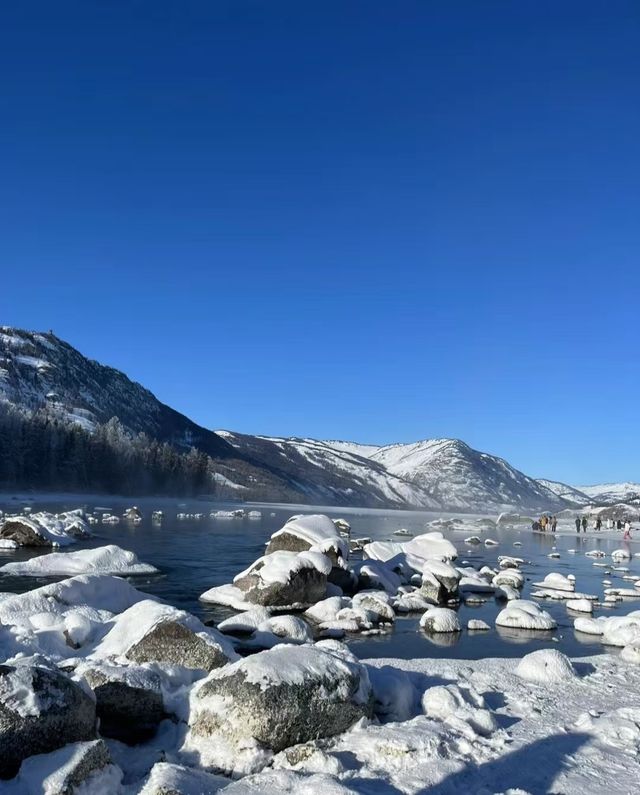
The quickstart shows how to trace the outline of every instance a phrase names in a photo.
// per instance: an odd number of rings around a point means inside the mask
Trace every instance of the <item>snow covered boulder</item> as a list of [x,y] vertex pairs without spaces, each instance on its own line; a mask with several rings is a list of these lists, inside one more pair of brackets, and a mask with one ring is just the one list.
[[154,734],[160,721],[165,717],[160,678],[158,674],[147,668],[135,666],[122,667],[104,664],[88,664],[75,669],[75,676],[81,675],[91,688],[96,698],[96,712],[100,722],[100,734],[130,744],[144,742]]
[[112,763],[109,750],[102,739],[92,741],[72,743],[50,753],[30,757],[23,762],[15,782],[19,792],[28,795],[74,795],[79,792],[88,793],[115,793],[120,791],[122,771]]
[[0,527],[0,539],[7,539],[12,540],[20,546],[35,546],[39,547],[66,546],[90,535],[89,525],[81,511],[71,511],[56,515],[45,512],[36,513],[25,516],[13,516],[7,517]]
[[441,586],[440,591],[437,595],[437,599],[436,604],[441,604],[458,595],[458,587],[461,577],[461,573],[454,567],[447,563],[436,560],[429,560],[425,562],[422,574],[423,578],[421,590],[426,597],[435,596],[434,592],[433,583],[434,578]]
[[111,628],[94,650],[90,659],[103,660],[111,658],[123,658],[129,661],[141,664],[154,662],[194,669],[210,671],[238,658],[228,640],[215,630],[207,627],[195,617],[181,610],[149,600],[144,600],[136,604],[113,619]]
[[516,675],[525,680],[542,684],[560,682],[576,678],[577,674],[570,659],[556,649],[541,649],[525,655],[515,669]]
[[461,631],[461,627],[459,621],[457,613],[451,609],[438,607],[432,607],[423,614],[420,621],[420,626],[428,632],[439,633],[452,633]]
[[607,618],[604,622],[604,631],[602,637],[603,644],[611,646],[622,647],[640,642],[640,611],[635,611],[625,616]]
[[355,573],[358,578],[358,590],[369,590],[374,589],[382,590],[393,596],[397,593],[402,581],[398,575],[389,565],[377,560],[364,560],[354,566]]
[[508,586],[519,589],[523,587],[525,580],[523,573],[518,568],[507,568],[502,570],[493,577],[492,584],[496,587]]
[[296,744],[341,733],[363,717],[372,715],[373,699],[367,671],[347,649],[334,641],[325,641],[313,646],[281,646],[253,655],[213,673],[194,689],[191,697],[190,726],[184,750],[199,754],[201,764],[231,773],[249,773],[261,768],[272,758],[273,754]]
[[1,573],[14,575],[37,576],[70,576],[93,573],[117,575],[127,575],[152,574],[158,571],[154,566],[140,562],[134,553],[114,545],[108,545],[98,548],[62,553],[52,553],[23,561],[7,563],[0,568]]
[[620,654],[620,657],[627,662],[632,663],[637,665],[640,664],[640,640],[639,640],[625,646],[624,646]]
[[567,609],[575,612],[588,613],[593,613],[593,602],[588,599],[571,599],[566,601],[566,605]]
[[303,552],[277,551],[260,558],[247,569],[235,577],[232,584],[243,593],[247,602],[267,606],[288,606],[313,604],[325,597],[327,588],[327,578],[332,568],[331,560],[322,553],[309,551]]
[[418,692],[411,679],[405,671],[389,666],[377,667],[368,665],[368,672],[374,694],[374,713],[382,722],[393,721],[401,722],[409,720],[415,716],[418,703]]
[[301,552],[311,550],[324,553],[331,559],[333,564],[337,564],[340,559],[347,560],[349,550],[348,543],[338,535],[336,525],[327,515],[297,515],[290,518],[281,529],[272,535],[266,549],[267,555],[277,551]]
[[15,775],[22,761],[31,755],[46,753],[69,743],[96,738],[96,712],[95,701],[85,690],[59,671],[46,668],[27,665],[0,665],[0,778],[8,778]]
[[501,611],[496,618],[496,626],[529,630],[552,630],[556,628],[557,624],[550,614],[540,609],[539,605],[531,601],[518,599],[509,602],[506,608]]
[[402,545],[405,553],[408,565],[420,573],[424,570],[426,561],[439,561],[448,562],[456,559],[458,554],[455,546],[443,536],[441,532],[435,531],[419,535]]

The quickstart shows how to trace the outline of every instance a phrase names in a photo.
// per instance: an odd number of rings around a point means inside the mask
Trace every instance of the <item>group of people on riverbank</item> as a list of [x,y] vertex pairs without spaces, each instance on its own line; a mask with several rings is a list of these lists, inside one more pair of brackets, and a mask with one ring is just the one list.
[[557,517],[544,514],[533,522],[532,529],[537,532],[545,532],[550,531],[555,533],[557,528]]
[[[544,514],[532,523],[532,530],[535,532],[556,532],[558,521],[555,515]],[[606,530],[613,530],[615,529],[624,531],[623,537],[626,541],[631,539],[631,522],[628,520],[623,523],[621,519],[615,520],[609,518],[606,521]],[[575,518],[575,525],[577,534],[581,532],[586,533],[588,525],[588,519],[586,515],[581,516],[577,515]],[[594,520],[593,529],[597,532],[601,532],[603,528],[603,521],[598,515]]]

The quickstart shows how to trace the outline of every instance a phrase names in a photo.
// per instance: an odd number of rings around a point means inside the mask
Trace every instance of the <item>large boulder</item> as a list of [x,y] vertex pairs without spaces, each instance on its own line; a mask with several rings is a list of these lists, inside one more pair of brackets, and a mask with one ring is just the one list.
[[32,755],[50,752],[66,744],[96,738],[96,705],[91,695],[61,672],[41,667],[23,664],[18,666],[0,665],[0,778],[9,778],[16,774],[22,761]]
[[332,563],[328,557],[318,552],[297,552],[277,551],[262,557],[234,578],[234,586],[243,592],[247,602],[265,606],[296,606],[313,604],[326,596],[327,578],[332,568]]
[[209,671],[236,660],[237,656],[229,642],[217,631],[204,625],[195,617],[184,611],[149,600],[145,600],[137,603],[116,617],[110,630],[94,650],[93,659],[123,658],[134,663],[159,663],[193,669]]
[[223,669],[211,673],[194,691],[191,698],[190,727],[184,750],[199,752],[201,764],[234,773],[247,773],[261,768],[272,758],[273,754],[293,745],[342,733],[361,718],[372,714],[373,700],[367,671],[345,647],[333,641],[325,641],[312,646],[282,646],[251,656]]
[[76,674],[81,674],[93,691],[96,698],[96,710],[100,723],[100,735],[116,739],[129,744],[144,742],[154,734],[160,722],[166,715],[163,703],[160,676],[147,668],[134,666],[120,667],[108,665],[89,665],[76,670]]
[[311,550],[325,553],[336,565],[341,557],[344,561],[348,558],[349,544],[340,537],[335,524],[328,516],[320,514],[316,515],[297,515],[290,518],[283,527],[272,535],[267,545],[266,554],[278,551],[285,551],[298,552]]

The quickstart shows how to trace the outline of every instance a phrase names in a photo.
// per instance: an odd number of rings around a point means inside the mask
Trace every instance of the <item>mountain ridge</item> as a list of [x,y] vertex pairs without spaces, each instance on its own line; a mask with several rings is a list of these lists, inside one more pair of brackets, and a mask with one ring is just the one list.
[[[210,431],[159,400],[153,393],[118,370],[90,359],[51,332],[35,332],[4,326],[0,328],[0,400],[28,419],[38,417],[40,423],[55,422],[61,427],[77,429],[91,436],[117,418],[123,432],[134,438],[137,453],[144,460],[145,439],[169,446],[185,455],[194,448],[208,457],[206,465],[211,492],[220,497],[356,506],[471,511],[514,509],[523,511],[558,510],[571,504],[571,486],[548,487],[555,481],[535,480],[497,456],[476,450],[460,439],[426,439],[415,442],[376,445],[347,441],[243,434],[236,431]],[[206,463],[198,462],[201,471]]]

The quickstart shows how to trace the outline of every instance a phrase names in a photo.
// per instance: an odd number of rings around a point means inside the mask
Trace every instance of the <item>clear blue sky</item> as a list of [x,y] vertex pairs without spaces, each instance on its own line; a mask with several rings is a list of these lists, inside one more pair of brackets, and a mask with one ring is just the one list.
[[385,442],[452,435],[511,461],[530,474],[579,483],[640,478],[638,424],[640,314],[640,7],[637,2],[427,2],[247,2],[243,0],[122,2],[25,2],[3,6],[0,30],[0,252],[0,323],[54,331],[91,357],[120,368],[203,425],[252,432]]

